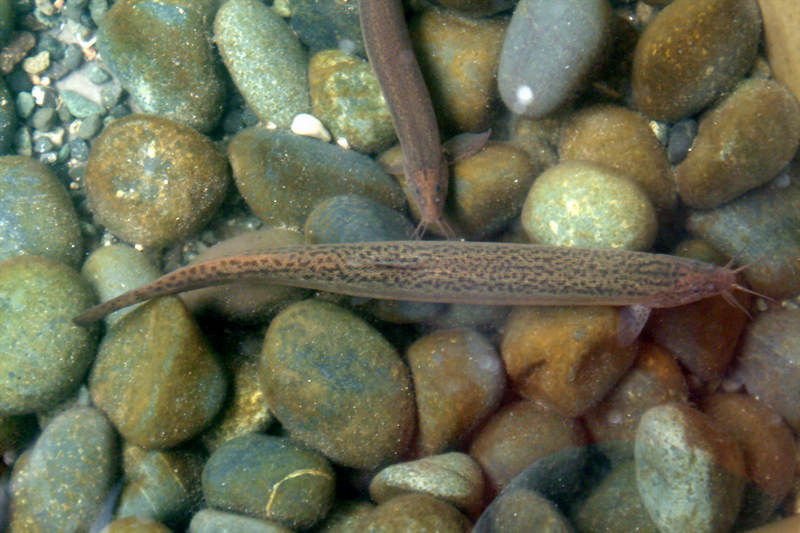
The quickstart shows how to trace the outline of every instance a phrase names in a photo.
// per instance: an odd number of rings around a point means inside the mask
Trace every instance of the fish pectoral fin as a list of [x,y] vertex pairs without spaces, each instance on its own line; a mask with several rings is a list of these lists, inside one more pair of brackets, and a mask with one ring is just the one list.
[[621,346],[627,346],[633,343],[641,333],[650,315],[651,308],[643,305],[630,305],[622,308],[619,313],[617,329],[617,339]]
[[480,133],[462,133],[453,137],[443,144],[443,146],[446,158],[450,164],[466,159],[479,152],[484,146],[488,140],[491,133],[491,129]]

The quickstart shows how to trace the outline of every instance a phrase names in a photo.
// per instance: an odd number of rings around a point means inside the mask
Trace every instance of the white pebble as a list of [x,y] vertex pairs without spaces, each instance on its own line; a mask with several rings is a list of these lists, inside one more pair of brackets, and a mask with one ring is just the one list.
[[316,138],[328,143],[331,139],[331,135],[319,120],[314,116],[307,114],[298,114],[293,120],[291,127],[291,131],[296,134]]

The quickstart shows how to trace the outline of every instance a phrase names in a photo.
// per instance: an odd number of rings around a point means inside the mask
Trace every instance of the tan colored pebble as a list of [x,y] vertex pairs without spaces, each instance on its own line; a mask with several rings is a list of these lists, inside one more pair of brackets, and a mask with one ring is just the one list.
[[768,63],[775,78],[789,87],[796,99],[800,102],[800,31],[800,3],[795,0],[758,0],[762,18]]
[[449,504],[433,497],[423,494],[408,494],[395,497],[377,506],[365,520],[362,531],[370,533],[405,533],[411,531],[428,531],[440,533],[466,533],[471,530],[471,525],[468,519]]
[[506,323],[501,343],[501,352],[513,389],[520,395],[542,403],[563,416],[577,416],[598,403],[627,371],[637,354],[637,345],[622,347],[617,340],[618,309],[611,307],[522,307],[513,309]]
[[412,373],[417,406],[418,430],[414,447],[414,455],[423,456],[436,454],[457,443],[462,436],[472,430],[487,416],[497,408],[505,386],[505,374],[502,361],[494,346],[481,334],[469,329],[439,330],[421,338],[409,347],[406,358]]
[[380,471],[371,481],[369,487],[370,495],[375,502],[382,503],[399,495],[411,493],[422,493],[438,498],[451,504],[473,516],[477,514],[482,503],[484,482],[481,469],[477,462],[468,455],[456,452],[427,457],[414,461],[392,465]]
[[585,430],[578,420],[561,416],[531,401],[521,400],[506,405],[493,415],[476,434],[470,446],[469,453],[481,466],[487,478],[489,497],[497,494],[505,487],[520,473],[537,460],[576,447],[588,445],[588,437]]

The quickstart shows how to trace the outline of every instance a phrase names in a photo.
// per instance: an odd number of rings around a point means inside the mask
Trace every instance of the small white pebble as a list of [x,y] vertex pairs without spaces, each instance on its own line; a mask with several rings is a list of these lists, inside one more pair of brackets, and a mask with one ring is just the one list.
[[356,53],[356,44],[353,40],[349,39],[341,39],[338,43],[338,47],[341,51],[351,55]]
[[336,140],[336,144],[342,148],[345,149],[349,150],[350,148],[349,141],[348,143],[347,139],[342,137],[343,138],[337,138]]
[[293,120],[291,127],[291,131],[296,134],[312,137],[326,142],[330,142],[331,138],[330,134],[320,121],[314,116],[307,114],[298,114]]
[[521,85],[516,89],[515,96],[515,100],[512,111],[517,114],[524,114],[525,110],[534,102],[534,93],[531,87],[526,85]]

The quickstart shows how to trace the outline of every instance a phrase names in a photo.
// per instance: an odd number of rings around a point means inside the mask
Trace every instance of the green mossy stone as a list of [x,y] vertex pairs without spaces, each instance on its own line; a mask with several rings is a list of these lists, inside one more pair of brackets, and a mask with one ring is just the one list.
[[310,112],[309,90],[307,77],[308,59],[298,40],[281,17],[265,4],[257,0],[230,0],[219,9],[214,22],[214,39],[225,64],[236,86],[259,119],[265,123],[271,122],[280,127],[288,128],[296,114]]
[[225,87],[220,63],[213,46],[211,25],[219,0],[123,0],[116,2],[104,18],[97,34],[97,47],[105,64],[115,74],[143,112],[172,119],[204,132],[213,129],[221,116]]
[[212,509],[203,509],[194,515],[189,527],[189,533],[294,533],[294,531],[275,522]]
[[221,446],[208,460],[203,471],[202,479],[203,489],[206,500],[211,506],[252,516],[276,521],[291,528],[304,529],[312,526],[324,516],[332,504],[335,490],[334,472],[329,463],[323,456],[287,438],[255,434],[250,434],[229,441]]
[[94,404],[104,411],[127,441],[147,449],[161,449],[174,446],[196,435],[207,426],[222,406],[227,386],[227,381],[220,364],[193,319],[176,297],[166,297],[149,302],[128,315],[108,330],[100,346],[89,380],[89,387]]
[[761,28],[761,21],[757,3],[752,0],[676,0],[657,15],[645,29],[637,43],[633,62],[632,85],[636,107],[651,119],[674,122],[698,112],[735,84],[747,71],[755,60]]
[[350,148],[360,152],[373,153],[381,151],[389,147],[397,139],[388,108],[377,81],[368,63],[343,51],[337,50],[324,50],[313,56],[310,62],[308,74],[313,114],[329,128],[334,138],[345,140]]
[[49,408],[66,398],[79,384],[91,362],[95,346],[95,330],[76,326],[70,319],[94,304],[94,296],[91,289],[75,270],[53,259],[25,255],[0,262],[0,415],[24,414]]
[[117,437],[107,419],[97,409],[86,407],[76,407],[64,412],[49,423],[36,442],[26,463],[24,479],[14,491],[24,494],[25,505],[32,520],[41,531],[47,532],[54,531],[75,532],[88,531],[111,489],[116,477],[118,460]]
[[649,198],[637,184],[606,167],[583,161],[564,161],[550,168],[539,176],[530,190],[524,204],[522,216],[522,225],[532,242],[542,244],[595,248],[620,248],[630,250],[646,250],[653,244],[657,227],[656,212]]
[[788,88],[775,80],[751,79],[743,82],[715,107],[702,116],[691,151],[675,170],[675,179],[682,200],[692,207],[704,209],[714,208],[772,179],[790,162],[800,143],[800,106]]
[[191,128],[173,120],[153,115],[132,115],[112,122],[94,142],[86,170],[85,189],[89,203],[99,222],[125,241],[153,248],[168,246],[192,235],[208,222],[223,199],[229,180],[229,169],[226,161],[210,140]]
[[315,300],[307,300],[292,305],[280,313],[271,323],[264,342],[260,372],[262,385],[268,403],[278,419],[292,436],[323,453],[334,461],[353,468],[372,469],[399,456],[406,448],[414,431],[414,402],[409,372],[394,348],[373,328],[351,312],[329,303]]
[[397,210],[404,207],[404,195],[398,183],[384,171],[378,163],[367,156],[310,138],[279,130],[272,130],[256,127],[241,132],[231,140],[228,152],[236,184],[241,194],[253,212],[270,226],[300,228],[315,205],[326,198],[347,194],[359,194]]
[[0,260],[12,258],[21,254],[37,255],[51,258],[76,267],[82,255],[82,243],[77,215],[67,192],[58,179],[46,165],[33,159],[21,156],[0,156]]

